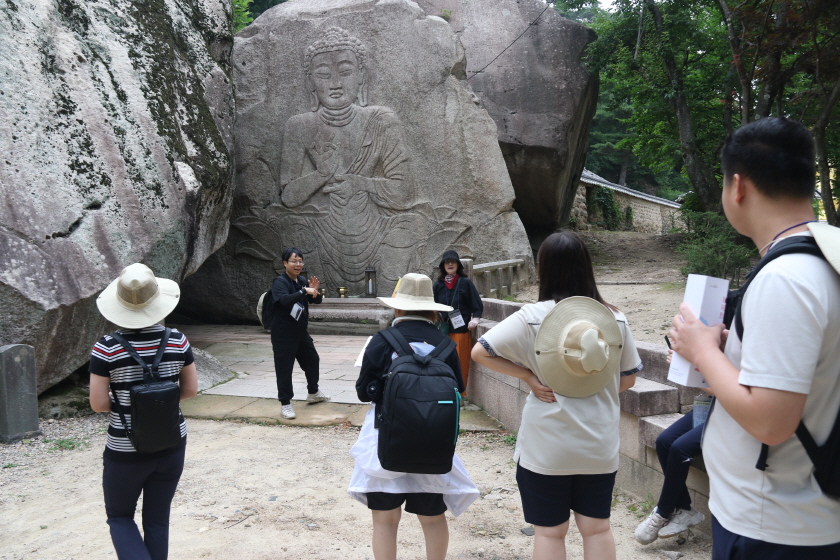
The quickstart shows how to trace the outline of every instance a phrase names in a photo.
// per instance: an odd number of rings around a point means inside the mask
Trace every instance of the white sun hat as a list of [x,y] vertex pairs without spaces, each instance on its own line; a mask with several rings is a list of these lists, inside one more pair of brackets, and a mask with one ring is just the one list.
[[567,397],[584,398],[598,393],[614,378],[619,375],[620,360],[623,344],[623,337],[614,315],[606,306],[591,298],[576,296],[562,300],[554,306],[544,318],[536,337],[535,347],[539,369],[544,383],[556,393]]
[[386,306],[396,309],[408,311],[443,311],[448,312],[452,311],[453,307],[435,302],[430,278],[422,274],[408,273],[399,279],[391,298],[379,297],[377,298]]
[[160,322],[175,309],[178,303],[181,290],[176,282],[163,278],[156,278],[152,270],[142,263],[135,263],[125,268],[117,279],[107,286],[97,298],[97,307],[104,318],[120,327],[132,329],[144,328]]

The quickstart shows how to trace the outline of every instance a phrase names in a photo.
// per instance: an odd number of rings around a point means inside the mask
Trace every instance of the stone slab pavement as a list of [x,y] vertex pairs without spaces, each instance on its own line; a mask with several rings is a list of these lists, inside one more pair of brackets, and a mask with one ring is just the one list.
[[[308,404],[303,403],[307,394],[304,374],[296,363],[293,370],[294,406],[297,418],[292,420],[282,418],[277,395],[270,335],[259,326],[243,325],[168,325],[184,332],[193,346],[209,353],[237,374],[229,380],[203,391],[197,397],[181,402],[182,412],[189,417],[215,419],[242,419],[259,422],[314,426],[348,423],[360,427],[370,406],[359,401],[355,392],[355,383],[360,369],[353,366],[366,341],[367,336],[312,335],[321,358],[320,389],[332,397],[331,402]],[[461,411],[460,429],[467,431],[495,431],[504,429],[500,423],[469,402]]]

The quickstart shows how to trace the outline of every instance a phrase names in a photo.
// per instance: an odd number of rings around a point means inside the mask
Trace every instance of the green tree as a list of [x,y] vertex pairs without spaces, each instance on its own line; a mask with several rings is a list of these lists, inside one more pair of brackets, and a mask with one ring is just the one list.
[[254,19],[251,14],[250,9],[253,0],[232,0],[233,18],[233,32],[236,33],[248,25]]
[[[774,115],[796,117],[812,129],[816,141],[821,192],[827,218],[832,224],[839,222],[832,189],[840,148],[836,121],[840,82],[840,3],[835,0],[679,0],[617,0],[614,12],[596,12],[590,23],[600,37],[590,48],[590,63],[601,72],[602,83],[609,84],[614,106],[628,101],[633,110],[625,121],[631,134],[617,147],[630,149],[642,163],[656,169],[673,166],[673,154],[678,153],[687,176],[706,209],[719,209],[720,183],[719,155],[725,133],[758,118]],[[592,5],[587,0],[566,0],[562,3],[575,9]]]

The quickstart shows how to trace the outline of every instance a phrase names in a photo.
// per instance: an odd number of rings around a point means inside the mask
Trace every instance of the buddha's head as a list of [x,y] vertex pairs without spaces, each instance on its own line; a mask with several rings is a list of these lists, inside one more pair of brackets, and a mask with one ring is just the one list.
[[350,36],[349,32],[337,27],[332,27],[326,31],[323,37],[317,40],[305,50],[304,69],[310,94],[311,111],[317,111],[320,106],[334,110],[343,109],[354,103],[365,106],[367,102],[365,62],[366,58],[365,47],[359,39]]

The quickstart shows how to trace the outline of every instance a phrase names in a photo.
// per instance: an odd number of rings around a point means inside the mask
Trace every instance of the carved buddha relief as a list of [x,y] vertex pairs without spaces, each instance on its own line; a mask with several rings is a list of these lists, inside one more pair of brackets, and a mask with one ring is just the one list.
[[[362,293],[365,267],[374,265],[385,289],[406,272],[424,270],[439,257],[441,244],[451,244],[468,226],[452,218],[452,208],[435,209],[430,203],[416,200],[408,152],[404,144],[401,124],[396,114],[387,107],[367,104],[367,69],[368,57],[363,42],[338,27],[332,27],[319,39],[308,46],[304,54],[303,70],[310,103],[309,111],[288,118],[284,128],[280,167],[280,203],[264,209],[251,208],[252,216],[245,216],[232,224],[253,238],[237,247],[237,252],[264,258],[267,253],[277,256],[284,246],[297,245],[305,252],[308,271],[325,279],[330,290],[347,285],[353,293]],[[267,240],[262,225],[277,232],[279,239]],[[433,238],[437,241],[430,247],[428,241]]]

